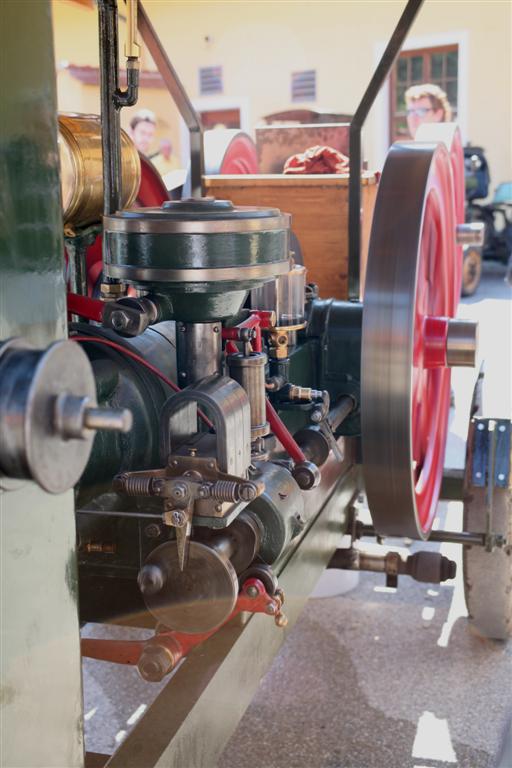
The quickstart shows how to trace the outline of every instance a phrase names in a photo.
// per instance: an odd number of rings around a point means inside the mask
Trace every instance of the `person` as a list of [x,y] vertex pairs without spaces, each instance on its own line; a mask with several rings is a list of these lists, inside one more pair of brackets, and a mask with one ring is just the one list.
[[427,122],[450,122],[452,119],[452,109],[450,105],[446,94],[439,86],[429,83],[412,86],[405,92],[405,98],[407,114],[407,122],[409,131],[412,138],[415,138],[416,131],[421,124]]
[[145,155],[149,155],[150,148],[155,136],[156,130],[156,116],[151,110],[145,109],[137,112],[130,121],[130,128],[129,133],[138,151]]
[[153,163],[161,175],[164,176],[171,171],[179,169],[180,165],[173,152],[173,146],[171,140],[167,138],[163,138],[160,143],[160,148],[158,153],[151,157]]

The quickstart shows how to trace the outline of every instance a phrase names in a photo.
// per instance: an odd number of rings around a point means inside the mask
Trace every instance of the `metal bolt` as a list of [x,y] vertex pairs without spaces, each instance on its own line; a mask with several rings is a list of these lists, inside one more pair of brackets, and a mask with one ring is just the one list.
[[485,429],[485,425],[483,423],[479,423],[481,424],[478,424],[478,429],[479,431],[483,431]]
[[213,332],[215,333],[219,333],[219,328],[218,326],[214,326],[213,328]]
[[505,425],[500,425],[499,427],[499,431],[501,432],[505,432],[506,430],[506,429]]
[[257,495],[257,490],[256,486],[252,483],[242,483],[239,490],[239,495],[241,500],[246,501],[251,501],[255,499]]
[[317,423],[321,422],[323,417],[322,412],[320,409],[314,409],[311,414],[310,418],[312,422]]
[[287,626],[288,622],[288,618],[287,617],[284,613],[280,612],[275,617],[275,623],[279,628],[283,628]]
[[180,332],[185,332],[186,330],[186,326],[182,324],[179,324],[178,328]]
[[247,595],[251,598],[256,598],[259,594],[258,588],[254,585],[250,585],[247,589],[246,591]]
[[159,525],[155,523],[153,523],[146,526],[144,530],[145,536],[150,539],[157,538],[161,535],[161,529]]
[[173,487],[171,491],[171,495],[176,499],[181,500],[186,498],[189,494],[189,490],[187,486],[183,483],[176,483],[174,487]]
[[172,510],[172,520],[175,527],[182,527],[186,522],[186,516],[184,512],[180,510]]
[[215,511],[219,513],[222,512],[222,504],[219,503],[215,505]]
[[505,474],[501,473],[499,473],[498,476],[498,480],[500,481],[504,481],[505,479]]
[[159,495],[163,493],[165,489],[166,484],[164,479],[153,479],[151,489],[152,487],[152,490],[155,495]]
[[128,326],[130,322],[130,318],[124,311],[120,310],[116,310],[111,313],[110,319],[110,323],[114,330],[118,331],[123,330]]
[[159,682],[174,668],[174,658],[169,650],[160,645],[154,644],[145,646],[138,663],[138,670],[142,678],[150,682]]
[[207,465],[209,469],[214,469],[215,467],[215,462],[211,461],[210,460]]
[[152,595],[160,591],[164,583],[164,576],[160,568],[155,565],[145,565],[139,573],[137,581],[141,592],[145,595]]
[[188,454],[192,457],[196,456],[197,452],[197,448],[195,447],[189,447],[188,450]]
[[186,378],[187,375],[186,372],[182,371],[181,373],[180,371],[180,377],[182,378]]
[[265,609],[267,614],[272,615],[276,614],[276,606],[274,603],[270,602],[266,604],[266,609]]
[[281,602],[281,604],[283,604],[285,600],[285,594],[283,589],[279,588],[275,590],[275,597],[279,599]]

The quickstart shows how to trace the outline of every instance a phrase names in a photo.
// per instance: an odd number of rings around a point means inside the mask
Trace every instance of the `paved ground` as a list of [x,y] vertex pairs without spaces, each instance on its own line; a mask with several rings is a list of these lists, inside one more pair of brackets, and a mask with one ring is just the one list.
[[[219,768],[351,768],[491,768],[495,763],[507,719],[512,713],[512,647],[481,640],[468,631],[460,579],[435,588],[403,578],[398,591],[387,591],[380,576],[366,573],[358,580],[346,573],[336,587],[354,587],[343,595],[311,599],[222,756]],[[134,670],[118,669],[97,662],[85,661],[84,678],[87,749],[109,753],[121,741],[157,693],[159,688],[142,682]],[[461,305],[460,316],[479,319],[488,368],[494,365],[500,370],[499,384],[494,396],[497,405],[511,404],[512,296],[503,281],[503,270],[490,267],[484,275],[478,294]],[[455,375],[456,411],[452,414],[449,459],[450,466],[462,466],[467,413],[473,377],[460,370]],[[460,524],[460,505],[451,502],[440,507],[441,524],[454,529]],[[459,546],[442,545],[442,553],[455,559],[460,558]],[[321,588],[321,593],[332,592],[333,571]]]
[[[379,574],[361,574],[358,586],[341,596],[311,599],[225,751],[219,768],[239,768],[242,753],[244,768],[490,768],[494,766],[512,710],[512,642],[507,646],[478,638],[468,630],[461,577],[435,588],[403,578],[397,591],[387,591]],[[461,303],[459,317],[478,320],[480,329],[480,360],[485,350],[486,371],[499,371],[491,398],[500,414],[512,414],[512,293],[503,280],[504,270],[487,264],[477,295]],[[454,377],[456,407],[451,416],[448,462],[450,466],[463,466],[467,415],[472,392],[473,375],[460,368]],[[461,503],[441,503],[438,526],[460,531]],[[441,545],[442,554],[460,561],[460,546]],[[332,592],[332,574],[324,589]]]

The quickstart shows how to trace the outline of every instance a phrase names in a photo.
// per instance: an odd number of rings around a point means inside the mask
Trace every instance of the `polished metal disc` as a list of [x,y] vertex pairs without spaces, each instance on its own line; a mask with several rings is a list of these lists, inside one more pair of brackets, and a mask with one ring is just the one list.
[[421,354],[425,320],[429,316],[453,317],[455,310],[453,282],[456,277],[455,219],[452,171],[448,152],[443,144],[410,142],[392,145],[382,174],[373,220],[365,287],[362,336],[362,441],[364,478],[369,505],[375,527],[379,534],[426,538],[432,526],[441,485],[450,397],[450,373],[448,368],[425,369]]
[[180,567],[178,549],[175,541],[169,541],[153,550],[146,561],[145,568],[153,566],[158,569],[158,589],[143,590],[144,598],[147,608],[162,624],[176,631],[195,634],[207,632],[221,625],[231,614],[235,606],[238,593],[238,579],[234,568],[230,561],[213,548],[196,541],[190,541],[187,565],[183,571]]

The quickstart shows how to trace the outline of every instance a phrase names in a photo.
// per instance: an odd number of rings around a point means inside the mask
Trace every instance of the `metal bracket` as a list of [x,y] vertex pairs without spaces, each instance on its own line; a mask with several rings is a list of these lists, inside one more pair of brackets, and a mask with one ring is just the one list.
[[480,419],[474,419],[472,464],[471,469],[471,485],[475,487],[487,488],[486,497],[486,523],[485,546],[488,551],[492,551],[495,547],[504,545],[504,537],[493,532],[493,500],[494,488],[507,488],[509,484],[510,473],[511,423],[508,419]]
[[[510,475],[510,457],[512,426],[511,421],[504,419],[474,419],[475,425],[473,443],[473,455],[471,479],[471,485],[478,487],[486,487],[489,477],[492,474],[494,481],[493,486],[504,488],[508,487]],[[495,446],[494,461],[493,471],[489,464],[491,457],[493,441]]]

